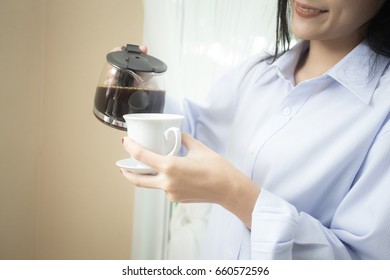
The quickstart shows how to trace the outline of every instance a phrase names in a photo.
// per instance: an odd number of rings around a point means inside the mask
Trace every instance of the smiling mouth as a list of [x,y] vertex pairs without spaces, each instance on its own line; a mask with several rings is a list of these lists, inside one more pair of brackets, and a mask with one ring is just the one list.
[[297,14],[301,17],[306,18],[310,18],[319,16],[328,12],[328,10],[324,10],[315,8],[307,5],[302,4],[298,2],[295,2],[295,10]]

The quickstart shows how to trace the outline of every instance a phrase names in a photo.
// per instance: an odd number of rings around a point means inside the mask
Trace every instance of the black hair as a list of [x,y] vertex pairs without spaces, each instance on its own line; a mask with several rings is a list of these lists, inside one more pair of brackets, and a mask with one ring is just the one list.
[[289,24],[291,16],[290,7],[290,0],[278,0],[277,12],[276,33],[276,37],[275,50],[273,58],[274,62],[280,54],[280,48],[282,48],[282,54],[289,49],[291,40],[291,32]]
[[[383,55],[390,58],[390,0],[386,0],[376,15],[368,22],[366,39],[369,45],[375,53]],[[278,56],[288,50],[290,46],[291,38],[290,22],[291,14],[290,0],[278,0],[276,32],[276,38],[275,51],[273,57],[274,62]]]
[[386,0],[382,7],[380,9],[376,16],[373,17],[368,24],[367,39],[369,46],[377,53],[385,56],[390,58],[390,1]]

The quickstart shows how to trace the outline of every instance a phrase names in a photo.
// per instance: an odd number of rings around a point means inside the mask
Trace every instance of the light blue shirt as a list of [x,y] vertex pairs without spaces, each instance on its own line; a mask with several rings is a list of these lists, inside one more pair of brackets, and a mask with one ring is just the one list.
[[300,54],[307,49],[307,42],[300,42],[271,65],[262,60],[262,56],[255,56],[229,72],[217,82],[204,102],[195,103],[185,100],[184,109],[187,119],[184,129],[222,155],[250,178],[261,190],[252,215],[251,231],[235,216],[218,205],[213,206],[206,235],[202,257],[208,259],[390,259],[390,80],[389,59],[375,55],[365,42],[359,45],[324,75],[295,85],[293,73]]

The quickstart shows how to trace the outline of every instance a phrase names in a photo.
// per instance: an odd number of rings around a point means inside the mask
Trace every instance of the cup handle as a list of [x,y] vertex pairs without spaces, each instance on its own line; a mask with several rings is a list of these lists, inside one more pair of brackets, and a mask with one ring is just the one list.
[[181,144],[181,133],[180,129],[175,127],[170,127],[172,128],[168,128],[164,133],[165,139],[168,140],[169,138],[169,134],[172,132],[175,138],[175,142],[174,146],[172,150],[167,156],[169,156],[176,155],[180,148]]

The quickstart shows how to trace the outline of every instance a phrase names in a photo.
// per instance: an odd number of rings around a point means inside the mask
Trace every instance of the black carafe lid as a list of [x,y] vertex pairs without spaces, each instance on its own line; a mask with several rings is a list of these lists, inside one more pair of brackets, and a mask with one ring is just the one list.
[[108,63],[109,63],[113,66],[122,70],[126,69],[130,70],[134,72],[148,72],[161,73],[166,72],[167,68],[166,64],[160,60],[154,57],[141,52],[139,46],[135,45],[127,44],[121,51],[117,51],[113,52],[107,54],[106,58]]

